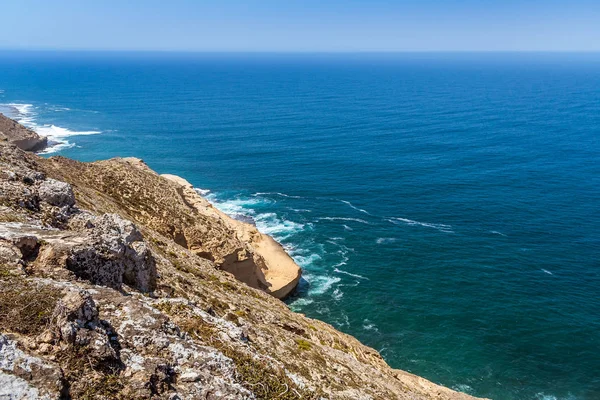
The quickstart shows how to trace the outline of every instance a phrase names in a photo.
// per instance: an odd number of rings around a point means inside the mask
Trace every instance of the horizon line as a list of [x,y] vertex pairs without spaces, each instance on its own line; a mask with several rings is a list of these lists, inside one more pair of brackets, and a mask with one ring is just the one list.
[[177,53],[200,54],[409,54],[419,53],[421,54],[434,53],[521,53],[525,54],[538,53],[555,54],[559,53],[568,54],[591,54],[600,53],[600,49],[574,50],[554,50],[516,49],[492,50],[480,49],[448,50],[425,49],[423,50],[240,50],[221,50],[165,49],[127,49],[81,48],[30,48],[0,47],[0,52],[55,52],[74,53],[78,52],[127,53]]

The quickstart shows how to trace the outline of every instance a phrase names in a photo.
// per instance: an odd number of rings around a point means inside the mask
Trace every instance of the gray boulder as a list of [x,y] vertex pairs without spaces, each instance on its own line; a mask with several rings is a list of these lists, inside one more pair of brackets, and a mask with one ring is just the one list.
[[89,280],[93,283],[118,289],[125,283],[141,291],[145,292],[154,290],[156,282],[156,268],[155,261],[148,246],[143,240],[142,235],[134,224],[115,214],[105,214],[99,218],[89,215],[83,216],[87,220],[78,222],[87,228],[87,240],[73,248],[67,260],[67,268],[75,273],[78,277]]
[[75,203],[75,198],[73,190],[70,184],[49,178],[41,183],[39,187],[38,192],[40,199],[54,206],[61,207],[67,206],[72,207]]

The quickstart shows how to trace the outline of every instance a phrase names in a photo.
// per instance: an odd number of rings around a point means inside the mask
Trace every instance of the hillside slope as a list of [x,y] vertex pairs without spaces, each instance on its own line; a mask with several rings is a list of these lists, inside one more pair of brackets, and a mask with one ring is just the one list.
[[[206,204],[185,190],[185,183],[161,177],[136,159],[117,159],[86,164],[60,157],[45,159],[23,151],[7,142],[0,144],[0,398],[5,399],[151,399],[473,399],[387,365],[377,352],[322,322],[294,313],[272,295],[263,271],[267,270],[254,231],[245,232]],[[234,274],[256,288],[234,279]]]

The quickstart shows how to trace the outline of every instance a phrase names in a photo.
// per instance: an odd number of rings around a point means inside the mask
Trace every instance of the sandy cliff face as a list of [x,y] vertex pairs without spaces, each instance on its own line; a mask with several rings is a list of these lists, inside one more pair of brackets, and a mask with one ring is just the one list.
[[202,258],[212,261],[218,268],[230,272],[240,281],[280,298],[286,297],[296,286],[301,276],[301,270],[285,252],[278,243],[268,236],[260,233],[252,226],[232,219],[217,210],[194,191],[190,184],[180,178],[171,176],[161,177],[145,165],[141,160],[132,158],[116,159],[86,164],[58,157],[41,163],[41,168],[48,173],[73,184],[82,202],[92,209],[109,210],[126,214],[129,219],[163,235]]
[[[195,194],[185,182],[159,176],[136,159],[119,159],[87,164],[61,158],[43,159],[6,143],[0,145],[0,398],[13,399],[354,399],[472,399],[469,395],[458,393],[408,373],[390,368],[377,352],[327,324],[290,311],[283,303],[265,292],[277,292],[269,275],[289,261],[268,257],[270,251],[280,254],[280,249],[252,227],[224,216]],[[245,267],[254,271],[242,277],[263,291],[246,285],[224,270]]]

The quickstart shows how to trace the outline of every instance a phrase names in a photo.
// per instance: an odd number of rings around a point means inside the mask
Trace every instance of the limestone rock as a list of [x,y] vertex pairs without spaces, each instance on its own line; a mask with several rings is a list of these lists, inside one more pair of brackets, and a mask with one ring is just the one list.
[[41,183],[38,189],[40,199],[56,207],[73,206],[75,203],[75,196],[71,185],[54,179],[48,178]]
[[97,284],[119,289],[125,283],[142,291],[150,291],[154,289],[156,282],[156,268],[154,258],[148,247],[142,240],[142,236],[135,225],[115,214],[106,214],[100,217],[85,216],[86,235],[88,240],[74,247],[67,258],[67,268],[72,271],[79,277]]
[[17,347],[17,343],[4,335],[0,334],[0,399],[8,398],[11,399],[30,399],[28,398],[50,399],[58,398],[63,387],[62,378],[62,372],[56,364],[25,353]]

